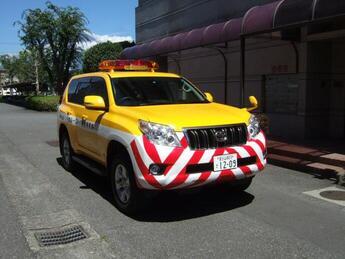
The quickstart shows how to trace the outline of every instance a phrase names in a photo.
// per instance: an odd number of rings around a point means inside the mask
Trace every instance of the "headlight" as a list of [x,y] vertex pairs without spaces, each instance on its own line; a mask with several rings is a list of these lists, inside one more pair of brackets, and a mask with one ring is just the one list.
[[252,114],[249,120],[248,131],[250,137],[253,138],[260,132],[260,125],[259,121],[257,117],[253,115]]
[[164,125],[157,124],[140,120],[139,121],[139,128],[148,139],[155,144],[173,147],[179,147],[182,145],[181,144],[175,132],[171,127]]

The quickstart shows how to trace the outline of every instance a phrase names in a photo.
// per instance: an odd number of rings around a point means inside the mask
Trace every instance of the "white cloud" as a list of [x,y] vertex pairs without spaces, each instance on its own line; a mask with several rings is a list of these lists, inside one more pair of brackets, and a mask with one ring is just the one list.
[[110,41],[111,42],[131,41],[133,41],[133,38],[130,36],[109,35],[101,35],[94,33],[89,33],[90,41],[81,44],[78,46],[85,50],[99,43]]
[[11,57],[17,57],[18,55],[18,53],[8,52],[0,52],[0,56],[5,55],[7,55]]

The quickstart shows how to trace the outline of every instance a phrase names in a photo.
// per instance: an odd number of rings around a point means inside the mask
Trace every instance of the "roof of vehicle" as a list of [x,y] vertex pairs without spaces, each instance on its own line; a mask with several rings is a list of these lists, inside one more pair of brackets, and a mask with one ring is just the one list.
[[120,71],[108,72],[102,71],[100,72],[88,73],[80,74],[75,76],[74,75],[72,79],[76,79],[90,76],[102,76],[107,75],[111,77],[112,78],[134,77],[163,77],[180,78],[181,76],[171,73],[160,72],[140,71]]

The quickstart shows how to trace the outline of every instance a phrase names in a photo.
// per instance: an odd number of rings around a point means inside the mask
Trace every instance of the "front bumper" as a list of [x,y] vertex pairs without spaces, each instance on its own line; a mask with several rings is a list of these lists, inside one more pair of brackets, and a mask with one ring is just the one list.
[[[203,150],[191,150],[188,146],[187,140],[182,133],[177,133],[183,146],[177,148],[156,145],[152,144],[145,136],[137,136],[131,143],[130,153],[134,170],[139,188],[147,189],[164,190],[199,187],[206,184],[218,182],[233,181],[251,177],[256,173],[264,169],[266,162],[266,156],[267,152],[266,145],[266,140],[263,132],[261,132],[253,139],[248,140],[245,145],[222,148]],[[238,168],[230,170],[225,170],[216,172],[212,171],[213,167],[213,156],[236,153],[238,158]],[[164,174],[160,175],[153,175],[148,171],[151,164],[161,164],[165,166]]]

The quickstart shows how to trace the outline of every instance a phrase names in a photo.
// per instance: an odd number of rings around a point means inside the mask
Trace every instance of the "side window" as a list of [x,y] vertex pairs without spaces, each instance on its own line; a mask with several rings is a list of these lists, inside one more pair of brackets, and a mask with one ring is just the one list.
[[78,82],[78,81],[79,80],[75,79],[71,81],[68,88],[68,102],[72,103],[76,103],[76,93]]
[[107,107],[109,104],[108,96],[107,92],[106,83],[104,79],[100,77],[93,77],[91,78],[87,77],[77,80],[73,80],[70,85],[69,87],[68,96],[68,101],[72,103],[77,103],[75,104],[83,105],[84,103],[84,97],[90,95],[95,95],[103,97],[104,100]]
[[90,79],[91,78],[83,78],[81,79],[80,79],[77,87],[75,103],[78,104],[83,105],[84,103],[84,97],[91,94],[89,94],[91,86]]
[[110,105],[109,104],[106,83],[104,79],[100,77],[92,77],[91,82],[91,88],[89,93],[87,94],[90,95],[95,95],[103,97],[106,106]]

